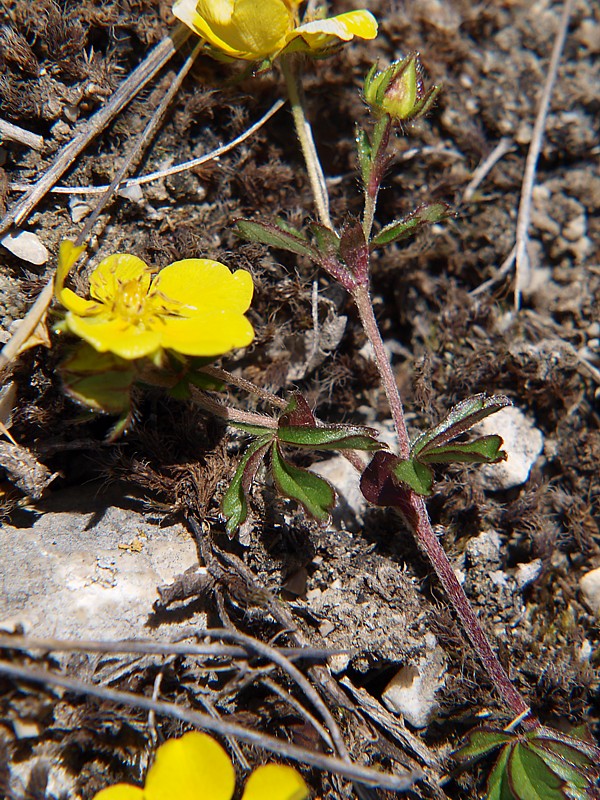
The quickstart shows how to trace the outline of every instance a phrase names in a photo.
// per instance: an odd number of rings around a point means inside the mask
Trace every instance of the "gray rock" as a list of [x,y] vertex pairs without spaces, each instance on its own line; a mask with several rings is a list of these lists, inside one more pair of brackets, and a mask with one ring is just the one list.
[[584,600],[589,607],[595,614],[600,615],[600,567],[599,567],[588,572],[581,577],[579,581],[579,587]]
[[133,509],[115,506],[105,494],[99,495],[97,486],[51,494],[46,510],[26,528],[5,524],[0,527],[0,629],[12,631],[20,627],[27,635],[41,637],[93,639],[150,638],[152,630],[147,624],[153,604],[158,598],[157,585],[168,583],[198,561],[195,545],[181,523],[164,527]]
[[446,660],[444,651],[440,648],[434,634],[426,634],[426,654],[415,664],[409,664],[402,667],[387,685],[382,695],[383,702],[390,711],[402,715],[407,722],[416,728],[425,728],[436,715],[438,706],[435,693],[445,685]]
[[542,434],[518,408],[507,407],[485,419],[473,429],[474,433],[480,436],[499,433],[503,440],[503,448],[508,454],[507,460],[501,463],[480,467],[479,473],[487,490],[504,490],[516,487],[525,483],[536,460],[542,452],[544,442]]

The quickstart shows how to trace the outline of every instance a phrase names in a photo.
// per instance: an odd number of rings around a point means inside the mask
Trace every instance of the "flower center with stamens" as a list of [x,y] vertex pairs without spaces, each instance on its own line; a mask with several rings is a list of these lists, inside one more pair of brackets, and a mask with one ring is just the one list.
[[147,291],[139,280],[132,279],[124,283],[119,282],[119,291],[114,300],[113,307],[113,311],[116,316],[126,320],[132,324],[137,325],[145,321],[144,318],[148,316],[146,307]]

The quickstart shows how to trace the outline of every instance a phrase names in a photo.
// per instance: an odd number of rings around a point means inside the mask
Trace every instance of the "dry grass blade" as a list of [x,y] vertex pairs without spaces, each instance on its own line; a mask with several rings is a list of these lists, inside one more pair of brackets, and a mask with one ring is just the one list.
[[551,57],[546,80],[540,100],[526,162],[517,219],[515,252],[516,264],[514,299],[514,308],[518,311],[520,307],[521,291],[528,285],[530,268],[527,250],[529,225],[530,221],[532,196],[538,159],[541,151],[546,120],[553,88],[556,79],[558,68],[566,37],[570,17],[573,5],[573,0],[565,0],[562,14]]
[[[0,634],[0,648],[26,650],[41,650],[47,652],[77,652],[122,653],[168,655],[191,655],[212,657],[225,656],[236,658],[247,658],[248,654],[256,651],[254,644],[246,646],[236,646],[211,643],[207,644],[194,644],[178,642],[159,642],[140,640],[67,640]],[[274,648],[270,647],[271,651],[275,650],[290,660],[298,658],[320,661],[345,651],[306,647],[292,647]],[[215,639],[226,638],[231,632],[220,629],[202,630],[192,629],[189,633],[190,637]]]
[[140,91],[170,59],[189,35],[189,30],[179,25],[172,35],[161,41],[140,65],[120,86],[108,102],[91,117],[78,135],[62,148],[52,165],[20,200],[8,212],[0,222],[0,234],[4,233],[13,225],[21,224],[50,189],[71,165],[75,159],[85,148]]
[[213,719],[210,715],[185,709],[171,703],[157,701],[144,696],[110,689],[34,668],[17,666],[0,660],[0,673],[8,677],[44,685],[61,687],[75,693],[126,706],[154,712],[226,737],[230,736],[282,757],[310,765],[318,769],[335,773],[357,782],[394,791],[408,791],[422,775],[417,773],[390,774],[308,750],[254,730],[220,719]]

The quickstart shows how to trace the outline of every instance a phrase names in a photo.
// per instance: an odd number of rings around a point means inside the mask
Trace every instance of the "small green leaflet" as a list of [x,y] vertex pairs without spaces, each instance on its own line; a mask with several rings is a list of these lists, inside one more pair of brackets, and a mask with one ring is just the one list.
[[336,497],[333,487],[324,479],[305,469],[294,466],[284,458],[278,444],[272,449],[272,461],[271,465],[274,479],[279,492],[284,496],[298,502],[303,506],[307,513],[320,522],[326,522],[335,503]]
[[251,443],[248,447],[239,463],[231,483],[223,499],[221,509],[227,520],[226,529],[230,537],[246,519],[248,512],[248,503],[247,499],[251,484],[262,461],[266,455],[273,442],[273,432],[262,436]]

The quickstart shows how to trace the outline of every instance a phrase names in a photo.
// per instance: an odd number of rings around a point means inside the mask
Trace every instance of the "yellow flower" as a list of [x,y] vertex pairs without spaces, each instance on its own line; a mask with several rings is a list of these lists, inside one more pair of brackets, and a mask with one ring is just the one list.
[[212,49],[227,58],[249,60],[272,60],[283,51],[292,52],[321,53],[334,46],[354,38],[373,39],[377,34],[377,22],[371,13],[365,10],[352,11],[327,19],[315,20],[300,24],[298,12],[299,0],[177,0],[173,7],[173,14],[201,37],[205,39]]
[[239,270],[232,274],[224,264],[206,259],[186,259],[167,266],[153,278],[151,269],[139,258],[128,254],[112,255],[103,260],[90,277],[90,299],[84,299],[63,285],[66,275],[81,251],[70,242],[63,242],[60,249],[55,294],[68,312],[62,326],[83,339],[100,352],[110,352],[128,360],[149,356],[158,357],[162,349],[169,349],[185,355],[211,357],[223,354],[234,348],[247,346],[253,340],[254,330],[243,314],[248,310],[253,294],[252,277],[247,271]]
[[[117,784],[96,794],[94,800],[231,800],[235,785],[235,773],[229,757],[221,745],[209,736],[198,732],[190,732],[177,739],[169,740],[158,748],[154,762],[147,775],[144,788],[126,784]],[[247,781],[242,800],[305,800],[309,794],[307,786],[298,772],[290,767],[270,763],[255,770]]]

